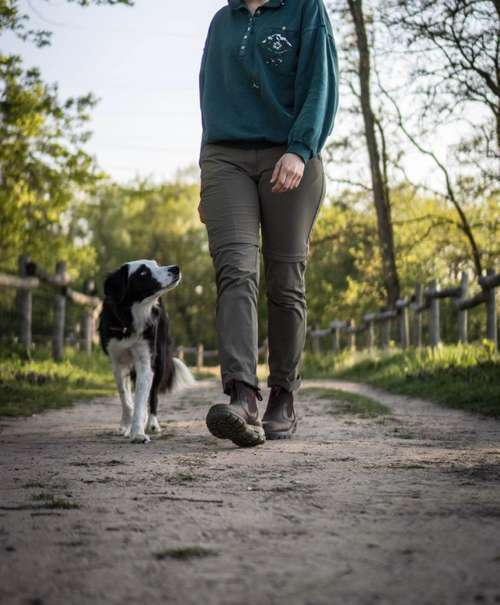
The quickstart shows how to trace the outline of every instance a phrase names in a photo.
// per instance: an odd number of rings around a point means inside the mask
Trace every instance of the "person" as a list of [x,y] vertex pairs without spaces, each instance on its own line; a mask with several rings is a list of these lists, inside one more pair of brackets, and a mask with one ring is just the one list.
[[[200,101],[203,130],[199,162],[201,173],[200,218],[206,226],[217,286],[216,324],[223,391],[230,397],[229,404],[214,404],[205,418],[208,429],[216,437],[230,440],[241,447],[258,445],[268,439],[289,438],[297,428],[293,394],[300,385],[299,365],[306,335],[305,271],[310,235],[325,193],[325,178],[320,151],[332,130],[338,103],[338,62],[332,29],[323,0],[231,0],[215,14],[209,28],[200,69]],[[261,421],[256,401],[262,399],[256,374],[258,353],[257,305],[259,272],[259,229],[261,229],[268,312],[269,377],[270,396]]]

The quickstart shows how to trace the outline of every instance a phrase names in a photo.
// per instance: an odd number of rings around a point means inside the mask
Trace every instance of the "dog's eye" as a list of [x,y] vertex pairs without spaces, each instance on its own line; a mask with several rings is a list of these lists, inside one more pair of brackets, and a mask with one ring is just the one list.
[[148,273],[148,272],[144,270],[140,272],[139,275],[141,277],[146,277]]

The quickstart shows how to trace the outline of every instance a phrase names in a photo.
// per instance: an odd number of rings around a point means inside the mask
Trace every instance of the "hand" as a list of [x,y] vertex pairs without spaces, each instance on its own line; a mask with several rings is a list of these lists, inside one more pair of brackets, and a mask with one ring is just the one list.
[[304,160],[298,155],[291,153],[285,153],[278,161],[275,166],[270,182],[274,185],[272,189],[273,193],[286,192],[295,189],[299,186],[303,176],[305,165]]

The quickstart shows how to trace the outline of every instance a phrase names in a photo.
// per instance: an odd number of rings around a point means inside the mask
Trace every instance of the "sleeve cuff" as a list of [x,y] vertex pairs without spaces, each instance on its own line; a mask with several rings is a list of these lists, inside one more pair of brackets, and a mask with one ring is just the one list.
[[288,146],[287,151],[288,153],[292,153],[302,158],[305,163],[312,158],[313,154],[311,149],[306,145],[300,142],[293,142]]

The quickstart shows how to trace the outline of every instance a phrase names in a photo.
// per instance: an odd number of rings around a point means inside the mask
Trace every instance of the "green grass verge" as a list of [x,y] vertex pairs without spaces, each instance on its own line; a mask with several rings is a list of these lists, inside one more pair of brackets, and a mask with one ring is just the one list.
[[301,389],[301,396],[312,397],[316,399],[325,399],[330,401],[330,405],[327,410],[327,414],[338,415],[350,414],[364,418],[371,418],[391,413],[388,407],[373,399],[365,396],[336,389],[312,387]]
[[467,345],[444,346],[436,350],[426,349],[404,352],[399,350],[379,351],[369,353],[315,354],[307,353],[304,358],[303,377],[308,378],[334,378],[351,380],[366,383],[383,388],[390,392],[428,399],[447,406],[479,413],[500,418],[500,355],[495,353],[487,342],[481,346]]
[[59,363],[52,361],[47,350],[35,350],[31,360],[24,360],[14,351],[0,351],[0,416],[27,416],[50,409],[56,409],[68,406],[79,400],[114,395],[116,391],[108,357],[97,351],[90,357],[71,349],[67,349],[65,360]]

